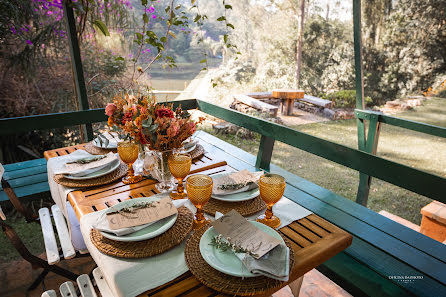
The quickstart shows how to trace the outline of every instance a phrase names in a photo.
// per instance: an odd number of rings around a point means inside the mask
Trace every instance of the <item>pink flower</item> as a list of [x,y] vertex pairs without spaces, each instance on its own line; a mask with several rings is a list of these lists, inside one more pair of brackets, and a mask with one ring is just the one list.
[[180,127],[179,123],[175,121],[173,121],[170,126],[167,130],[167,136],[169,137],[173,137],[177,135],[179,131]]
[[107,116],[111,116],[113,115],[117,108],[117,106],[113,103],[108,103],[105,109],[105,113]]
[[191,134],[195,133],[196,129],[196,123],[194,122],[190,122],[188,123],[190,131]]
[[138,109],[137,108],[136,104],[133,104],[132,107],[133,113],[136,114],[137,114]]

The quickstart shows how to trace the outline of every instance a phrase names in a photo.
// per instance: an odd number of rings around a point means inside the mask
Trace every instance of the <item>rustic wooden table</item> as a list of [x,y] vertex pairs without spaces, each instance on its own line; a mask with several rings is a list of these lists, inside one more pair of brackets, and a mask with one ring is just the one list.
[[[351,235],[327,221],[313,214],[280,229],[281,233],[291,242],[294,250],[295,259],[289,283],[300,278],[307,272],[321,264],[349,246],[353,240]],[[121,181],[102,186],[74,191],[69,194],[68,198],[75,211],[78,218],[88,213],[104,209],[125,200],[150,196],[157,193],[154,180],[147,179],[132,185],[124,185]],[[199,297],[206,296],[227,296],[218,293],[202,285],[191,273],[188,272],[174,280],[144,293],[139,296],[195,296]],[[200,160],[195,162],[192,167],[192,174],[198,172],[212,176],[218,173],[236,170],[220,160],[225,158],[225,151],[218,152],[214,148],[211,153],[206,153]],[[83,148],[84,144],[44,152],[46,159],[53,157],[64,155]]]

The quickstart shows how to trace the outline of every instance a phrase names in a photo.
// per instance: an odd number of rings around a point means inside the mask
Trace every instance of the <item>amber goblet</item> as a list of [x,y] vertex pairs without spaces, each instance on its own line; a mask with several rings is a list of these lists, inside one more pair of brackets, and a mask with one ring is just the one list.
[[187,194],[188,198],[194,205],[197,209],[194,219],[193,229],[196,230],[211,222],[204,217],[203,211],[203,207],[209,200],[211,196],[213,187],[213,182],[212,178],[206,175],[201,174],[197,174],[189,177],[186,182]]
[[178,184],[177,189],[172,191],[170,194],[171,199],[175,200],[179,199],[183,199],[187,197],[187,194],[184,192],[183,179],[189,174],[192,162],[191,155],[184,153],[173,152],[168,158],[168,163],[169,169],[172,175],[178,180]]
[[137,159],[139,154],[139,145],[131,141],[123,141],[118,143],[117,149],[121,160],[128,165],[128,174],[121,179],[124,184],[133,184],[138,182],[142,180],[142,175],[134,175],[133,164]]
[[259,184],[260,196],[267,206],[265,214],[261,215],[257,218],[257,222],[262,223],[274,229],[280,226],[281,222],[279,218],[274,215],[272,209],[273,205],[280,200],[283,195],[285,188],[286,183],[284,177],[276,174],[266,174],[260,177]]

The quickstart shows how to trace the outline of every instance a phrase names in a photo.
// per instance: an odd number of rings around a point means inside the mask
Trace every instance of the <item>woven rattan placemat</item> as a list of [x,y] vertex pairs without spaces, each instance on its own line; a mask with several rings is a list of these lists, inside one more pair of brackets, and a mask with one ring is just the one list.
[[102,185],[110,183],[120,179],[126,175],[128,171],[128,166],[121,162],[120,166],[112,172],[103,176],[95,178],[83,180],[73,180],[66,178],[61,174],[57,174],[53,176],[54,181],[57,183],[67,187],[78,188],[82,188]]
[[254,214],[265,209],[266,205],[259,195],[258,197],[246,201],[234,202],[222,201],[215,199],[211,198],[208,203],[204,204],[203,211],[214,216],[216,211],[220,212],[225,214],[234,209],[243,216],[249,216]]
[[[235,296],[250,296],[259,294],[272,293],[284,285],[284,282],[262,276],[242,279],[244,278],[231,276],[218,271],[211,267],[203,258],[200,253],[199,244],[201,238],[204,233],[211,225],[207,225],[196,231],[193,234],[187,241],[185,251],[186,262],[192,274],[201,282],[210,288],[219,292],[229,294]],[[290,250],[290,272],[294,262],[294,252],[289,242],[281,235]]]
[[176,221],[170,229],[158,236],[150,239],[136,242],[123,242],[111,240],[103,237],[99,231],[92,229],[90,233],[90,238],[93,244],[103,253],[112,256],[123,258],[144,258],[160,254],[178,245],[183,241],[192,230],[193,220],[193,215],[191,211],[185,207],[178,208],[178,216]]
[[189,153],[190,154],[192,159],[197,159],[203,156],[205,152],[204,148],[200,144],[196,144],[196,148]]
[[89,153],[95,155],[104,155],[110,153],[108,152],[112,152],[116,153],[117,151],[117,149],[110,149],[100,148],[94,145],[93,142],[89,142],[85,145],[84,149]]

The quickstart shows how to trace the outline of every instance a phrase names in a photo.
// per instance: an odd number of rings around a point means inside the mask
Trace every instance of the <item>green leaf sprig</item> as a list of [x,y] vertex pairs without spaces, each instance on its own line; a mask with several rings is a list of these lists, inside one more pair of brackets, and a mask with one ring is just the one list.
[[130,206],[124,207],[118,210],[112,212],[108,212],[107,215],[118,214],[118,213],[123,215],[130,214],[134,214],[137,210],[150,207],[156,207],[156,204],[158,204],[158,201],[154,201],[150,202],[139,202],[134,204]]
[[235,253],[245,253],[250,255],[254,257],[258,257],[258,254],[257,254],[252,251],[242,247],[239,245],[230,243],[230,238],[229,237],[225,239],[223,237],[220,233],[219,235],[218,235],[211,239],[211,243],[208,244],[215,247],[215,248],[224,252],[227,251],[231,251]]
[[65,164],[87,164],[96,161],[100,160],[106,157],[105,155],[98,155],[94,156],[88,157],[83,158],[68,162]]

